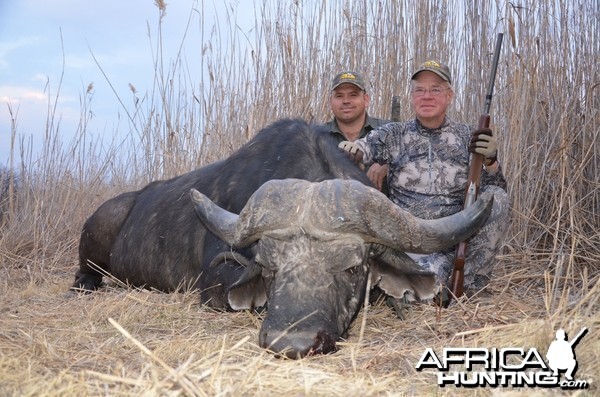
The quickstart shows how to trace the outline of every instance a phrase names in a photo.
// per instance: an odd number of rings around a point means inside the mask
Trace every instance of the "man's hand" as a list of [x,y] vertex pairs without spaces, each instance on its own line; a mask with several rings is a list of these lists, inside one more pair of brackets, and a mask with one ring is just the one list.
[[494,164],[497,160],[497,141],[490,128],[484,128],[473,131],[469,148],[469,152],[481,154],[485,157],[485,165],[488,166]]
[[360,164],[362,162],[363,154],[359,147],[356,143],[349,141],[343,141],[338,144],[339,148],[349,153],[355,162],[359,163]]
[[367,175],[373,184],[378,190],[382,190],[383,183],[387,177],[389,168],[388,164],[381,165],[377,163],[373,163],[367,172]]

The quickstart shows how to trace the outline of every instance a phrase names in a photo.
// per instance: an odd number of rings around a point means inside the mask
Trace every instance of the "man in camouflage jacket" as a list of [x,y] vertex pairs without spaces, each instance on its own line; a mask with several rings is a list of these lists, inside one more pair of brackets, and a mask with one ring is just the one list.
[[[366,166],[374,162],[389,165],[389,199],[419,218],[432,219],[451,215],[462,210],[469,167],[470,152],[480,153],[486,158],[480,186],[481,191],[494,192],[494,202],[492,213],[484,226],[470,239],[465,260],[465,289],[474,293],[487,285],[492,273],[495,255],[499,252],[508,223],[509,211],[509,200],[506,191],[506,182],[497,158],[497,143],[492,130],[488,128],[473,131],[472,127],[452,121],[447,117],[446,112],[454,96],[449,68],[435,61],[427,61],[418,68],[411,78],[411,101],[417,118],[404,122],[386,124],[371,131],[366,137],[353,142],[345,141],[340,143],[340,147],[354,154],[362,151],[362,160]],[[409,254],[423,267],[436,273],[440,284],[448,285],[452,270],[456,247],[452,247],[444,251],[426,255]]]

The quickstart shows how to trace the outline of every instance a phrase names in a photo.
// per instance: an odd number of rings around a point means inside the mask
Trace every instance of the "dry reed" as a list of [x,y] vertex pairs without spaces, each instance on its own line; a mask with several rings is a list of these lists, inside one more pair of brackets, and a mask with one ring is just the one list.
[[[415,364],[426,347],[535,347],[544,352],[558,327],[574,332],[587,326],[591,333],[577,346],[578,377],[592,384],[582,395],[597,395],[600,370],[600,302],[599,75],[600,11],[598,2],[561,0],[512,2],[497,1],[465,3],[457,1],[379,2],[334,0],[309,2],[264,0],[256,3],[254,30],[240,33],[232,17],[197,44],[202,50],[202,65],[188,65],[181,54],[162,47],[159,29],[154,46],[156,85],[143,96],[132,86],[133,104],[121,99],[131,133],[120,142],[104,142],[87,131],[91,102],[90,89],[82,95],[80,127],[73,142],[63,142],[56,116],[59,93],[49,95],[44,151],[35,155],[18,134],[15,114],[8,108],[14,123],[11,149],[23,159],[3,174],[0,202],[0,395],[38,396],[123,395],[320,395],[335,396],[466,395],[551,395],[546,389],[463,389],[437,387],[434,373],[415,371]],[[385,305],[377,304],[362,312],[336,354],[293,361],[276,358],[256,346],[261,317],[244,312],[224,314],[199,306],[196,293],[166,294],[122,288],[113,283],[95,295],[64,297],[77,265],[78,232],[84,220],[101,202],[122,191],[134,189],[154,179],[169,177],[224,157],[247,141],[260,127],[287,115],[320,121],[328,119],[327,98],[330,78],[341,69],[359,69],[370,79],[371,114],[389,118],[392,95],[407,95],[409,72],[424,59],[436,58],[451,64],[457,95],[451,117],[475,124],[481,110],[493,44],[498,31],[506,32],[491,116],[500,138],[500,155],[509,184],[513,212],[504,254],[498,257],[498,270],[487,295],[462,300],[445,311],[428,304],[412,305],[405,321],[399,321]],[[198,88],[186,72],[190,66],[205,71]],[[187,27],[204,24],[201,1],[198,13],[192,12]],[[168,5],[158,0],[159,19],[168,18]],[[409,101],[401,102],[402,118],[410,117]]]

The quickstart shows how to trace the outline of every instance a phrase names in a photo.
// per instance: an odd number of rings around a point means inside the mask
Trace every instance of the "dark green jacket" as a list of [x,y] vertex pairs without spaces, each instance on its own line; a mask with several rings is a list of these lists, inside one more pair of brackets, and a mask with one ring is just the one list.
[[[390,120],[381,119],[373,117],[371,117],[367,114],[366,124],[362,128],[360,134],[358,138],[363,138],[372,130],[380,126],[390,123]],[[337,122],[335,118],[325,124],[331,133],[333,135],[334,135],[338,143],[342,141],[347,140],[342,133],[339,128]]]
[[[367,113],[367,118],[365,124],[362,128],[358,139],[364,138],[374,129],[391,122],[390,120],[382,119],[371,117]],[[335,137],[338,143],[342,141],[347,140],[339,128],[337,122],[335,118],[330,121],[324,124],[329,130],[331,134]],[[383,184],[382,191],[387,197],[388,193],[388,184],[386,179]]]

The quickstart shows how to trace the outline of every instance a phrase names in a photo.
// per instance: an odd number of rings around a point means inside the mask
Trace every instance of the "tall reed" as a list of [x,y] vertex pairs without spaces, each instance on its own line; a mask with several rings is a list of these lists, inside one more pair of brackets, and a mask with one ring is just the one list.
[[[20,190],[11,192],[10,216],[2,228],[1,249],[7,259],[28,252],[35,267],[50,250],[66,241],[71,249],[81,223],[100,202],[119,192],[138,188],[151,180],[170,177],[225,157],[242,145],[260,128],[281,117],[300,117],[319,122],[330,119],[327,101],[331,76],[343,69],[359,70],[367,76],[372,102],[369,112],[376,116],[389,118],[391,99],[395,94],[405,98],[401,105],[402,118],[412,117],[407,94],[410,74],[420,62],[433,57],[450,65],[457,93],[451,117],[475,124],[481,111],[496,33],[506,33],[492,106],[493,126],[500,138],[500,159],[509,182],[512,210],[506,260],[538,263],[540,271],[555,269],[555,277],[576,283],[574,273],[585,267],[597,273],[600,261],[599,212],[599,101],[598,96],[599,2],[558,0],[515,3],[502,1],[476,2],[449,1],[385,2],[331,0],[307,2],[262,0],[255,3],[254,28],[243,32],[236,25],[236,10],[232,2],[227,20],[218,22],[201,43],[193,43],[202,53],[200,64],[189,65],[181,50],[191,29],[205,29],[204,1],[190,15],[180,49],[163,48],[161,28],[153,39],[154,85],[142,94],[131,85],[132,100],[119,98],[127,115],[127,134],[120,134],[120,141],[105,142],[86,129],[92,100],[90,89],[81,98],[81,118],[77,135],[72,142],[63,142],[56,115],[60,85],[55,96],[49,95],[44,151],[33,155],[27,143],[19,140],[12,150],[22,152],[23,163],[19,166]],[[160,22],[168,16],[164,2],[157,2]],[[570,270],[557,269],[567,255]],[[191,69],[202,70],[199,80],[193,79]]]

